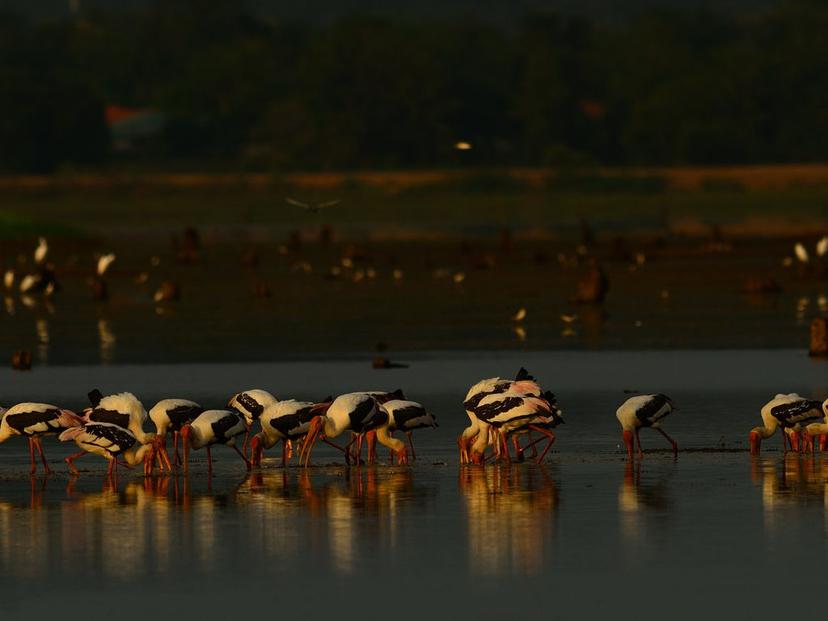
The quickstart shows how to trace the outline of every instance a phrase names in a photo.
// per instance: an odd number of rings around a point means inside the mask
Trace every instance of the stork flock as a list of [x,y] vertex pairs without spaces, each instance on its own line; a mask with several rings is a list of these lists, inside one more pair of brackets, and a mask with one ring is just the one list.
[[[297,449],[299,465],[309,467],[315,445],[321,441],[341,451],[347,465],[377,464],[377,442],[389,450],[390,464],[405,465],[416,458],[412,435],[414,430],[437,427],[436,417],[418,402],[408,400],[402,390],[353,392],[316,401],[280,400],[266,390],[254,389],[233,394],[222,409],[208,409],[193,401],[179,398],[162,399],[148,411],[134,394],[125,392],[105,396],[97,389],[87,394],[91,405],[79,413],[44,403],[23,402],[0,412],[0,443],[16,435],[28,439],[32,475],[37,472],[37,454],[47,474],[52,472],[42,447],[43,436],[58,435],[61,442],[74,441],[81,451],[65,458],[69,472],[79,474],[74,461],[92,453],[109,460],[108,476],[114,477],[118,464],[129,468],[141,465],[145,475],[151,475],[157,467],[161,472],[189,471],[189,451],[205,449],[209,474],[213,469],[211,447],[224,444],[235,451],[248,469],[262,466],[264,451],[282,443],[281,464],[287,466]],[[545,389],[522,367],[514,379],[492,378],[479,381],[469,389],[463,403],[470,422],[457,439],[460,463],[482,465],[489,461],[524,461],[527,450],[541,464],[556,438],[554,429],[565,422],[554,393]],[[792,393],[777,395],[761,409],[763,425],[749,431],[749,452],[758,454],[763,440],[782,430],[783,450],[814,450],[814,437],[819,436],[820,451],[828,449],[828,400],[821,402]],[[676,409],[672,400],[662,393],[632,395],[617,409],[616,416],[622,428],[622,438],[629,460],[643,457],[640,429],[650,427],[666,438],[675,457],[679,446],[662,428],[663,420]],[[350,438],[343,447],[332,440],[344,434]],[[155,427],[153,433],[143,430],[149,418]],[[399,430],[407,436],[407,444],[393,435]],[[167,435],[172,435],[172,458],[167,449]]]

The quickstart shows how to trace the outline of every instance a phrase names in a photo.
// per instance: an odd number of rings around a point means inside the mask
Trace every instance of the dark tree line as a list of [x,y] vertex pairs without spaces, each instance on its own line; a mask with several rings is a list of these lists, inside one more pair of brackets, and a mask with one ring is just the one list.
[[[8,13],[0,19],[0,170],[46,172],[65,166],[119,165],[126,158],[148,166],[216,167],[284,170],[451,166],[469,164],[537,165],[575,163],[646,164],[785,162],[828,159],[828,3],[815,1],[784,2],[761,13],[737,16],[692,12],[649,13],[624,24],[596,24],[581,18],[536,14],[515,28],[470,21],[428,22],[351,18],[317,27],[279,22],[247,14],[232,1],[168,0],[128,12],[90,12],[60,21],[32,22]],[[112,152],[103,110],[110,104],[161,110],[166,120],[162,132],[128,156]],[[460,140],[472,143],[473,150],[460,153],[453,146]]]

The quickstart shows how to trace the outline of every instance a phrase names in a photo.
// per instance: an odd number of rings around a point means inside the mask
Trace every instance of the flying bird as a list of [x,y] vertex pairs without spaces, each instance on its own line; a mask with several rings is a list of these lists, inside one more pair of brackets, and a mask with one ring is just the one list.
[[286,197],[285,200],[288,204],[301,208],[310,213],[318,213],[320,210],[332,207],[340,203],[340,199],[331,200],[312,204],[303,202],[290,197]]

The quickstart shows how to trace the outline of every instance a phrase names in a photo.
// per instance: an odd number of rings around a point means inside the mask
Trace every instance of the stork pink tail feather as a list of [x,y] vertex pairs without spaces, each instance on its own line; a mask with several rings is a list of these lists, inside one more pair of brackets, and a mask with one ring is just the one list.
[[80,426],[74,426],[67,429],[60,434],[58,439],[62,442],[73,440],[83,432],[83,428]]
[[72,411],[61,408],[58,420],[61,426],[66,427],[77,427],[85,424],[87,421]]

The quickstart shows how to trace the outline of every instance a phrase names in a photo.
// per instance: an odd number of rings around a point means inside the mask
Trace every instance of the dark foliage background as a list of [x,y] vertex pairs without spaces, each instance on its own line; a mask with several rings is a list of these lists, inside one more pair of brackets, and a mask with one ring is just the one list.
[[[645,10],[623,20],[608,21],[582,15],[539,13],[502,23],[460,15],[412,19],[387,16],[341,17],[321,23],[287,19],[228,0],[177,0],[128,4],[118,10],[84,8],[76,15],[31,16],[7,10],[0,18],[0,170],[48,173],[66,167],[222,168],[268,170],[386,168],[474,165],[647,164],[795,162],[828,160],[828,3],[816,1],[784,2],[747,11]],[[127,153],[113,152],[103,114],[107,105],[156,109],[165,117],[164,132]],[[459,140],[471,142],[473,150],[460,153],[452,147]]]

